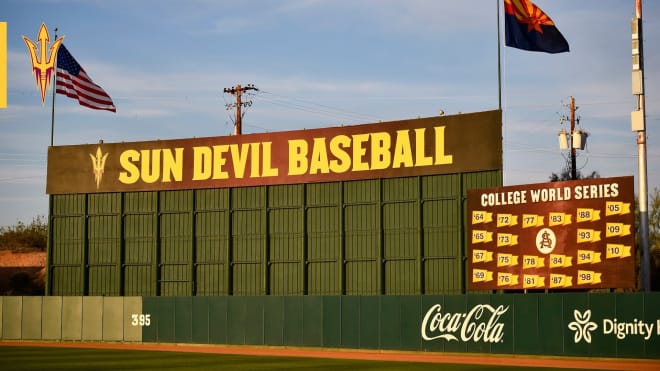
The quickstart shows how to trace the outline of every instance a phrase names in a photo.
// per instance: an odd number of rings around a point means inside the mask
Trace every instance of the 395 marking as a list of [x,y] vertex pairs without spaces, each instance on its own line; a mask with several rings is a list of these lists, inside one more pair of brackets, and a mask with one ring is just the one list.
[[131,314],[131,326],[148,327],[149,327],[151,323],[151,315],[149,314],[145,314],[139,313],[141,314]]

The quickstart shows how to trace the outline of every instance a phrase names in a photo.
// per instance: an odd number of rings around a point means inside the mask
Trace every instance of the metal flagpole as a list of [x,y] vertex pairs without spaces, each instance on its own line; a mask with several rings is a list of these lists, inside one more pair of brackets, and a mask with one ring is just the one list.
[[[54,146],[54,122],[55,106],[56,86],[57,64],[57,58],[55,58],[54,65],[53,77],[52,94],[52,98],[51,121],[51,131],[50,146]],[[54,29],[55,33],[54,40],[57,40],[57,33],[58,29],[56,28]]]
[[[52,294],[52,288],[51,270],[50,268],[52,260],[51,256],[52,252],[53,234],[52,224],[53,200],[53,195],[49,193],[48,198],[49,203],[48,210],[48,233],[47,244],[45,278],[45,295],[48,296]],[[54,120],[55,108],[56,86],[57,64],[57,58],[55,58],[54,65],[52,91],[51,123],[51,131],[50,146],[54,146]],[[54,40],[57,40],[57,28],[54,28],[55,34]]]
[[497,38],[498,44],[497,48],[498,68],[498,108],[501,112],[502,108],[502,92],[501,69],[501,46],[500,15],[500,0],[496,0],[497,12]]

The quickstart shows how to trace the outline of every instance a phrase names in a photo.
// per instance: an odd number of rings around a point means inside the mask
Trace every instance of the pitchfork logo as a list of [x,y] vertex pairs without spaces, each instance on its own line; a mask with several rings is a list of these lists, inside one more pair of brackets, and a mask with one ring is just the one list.
[[100,146],[96,150],[96,155],[89,154],[90,158],[91,158],[93,171],[94,176],[97,189],[99,189],[102,178],[104,171],[106,161],[109,153],[103,154]]
[[[44,104],[46,92],[50,84],[50,77],[54,70],[56,59],[58,49],[62,42],[64,37],[60,37],[55,40],[49,48],[48,45],[50,38],[46,25],[43,22],[37,36],[37,41],[40,47],[40,54],[37,53],[38,45],[25,36],[22,37],[26,44],[30,54],[33,71],[35,75],[37,88],[41,91],[42,106]],[[48,56],[48,48],[50,51],[50,55]]]
[[591,342],[591,331],[596,330],[599,326],[594,322],[590,321],[591,314],[591,310],[586,310],[582,315],[579,310],[574,310],[574,317],[575,321],[569,323],[568,326],[569,329],[575,331],[574,338],[574,342],[579,343],[583,339],[590,344]]

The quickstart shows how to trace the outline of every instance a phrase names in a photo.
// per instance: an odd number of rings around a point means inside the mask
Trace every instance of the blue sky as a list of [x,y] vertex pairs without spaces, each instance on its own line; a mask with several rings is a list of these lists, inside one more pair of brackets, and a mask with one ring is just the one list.
[[[104,88],[115,101],[118,113],[91,110],[62,95],[56,95],[55,145],[199,137],[232,134],[231,112],[224,107],[234,99],[221,91],[237,84],[255,84],[259,89],[244,117],[243,133],[336,126],[430,116],[497,109],[497,0],[449,1],[352,0],[158,1],[29,1],[4,0],[0,4],[0,21],[7,22],[8,108],[0,111],[0,227],[47,214],[48,203],[45,189],[47,148],[50,142],[51,95],[43,107],[32,75],[29,56],[21,34],[35,40],[42,21],[52,34],[56,26],[66,46],[95,82]],[[575,97],[581,126],[590,133],[587,150],[579,152],[577,163],[583,172],[598,171],[603,177],[637,175],[636,133],[630,131],[630,113],[637,105],[631,90],[631,48],[630,21],[634,14],[634,0],[536,0],[536,4],[551,17],[570,44],[571,52],[553,55],[502,47],[504,142],[504,185],[545,182],[552,172],[560,172],[566,161],[556,142],[562,116],[567,116],[570,96]],[[649,188],[660,187],[660,15],[660,2],[645,0],[644,23]]]

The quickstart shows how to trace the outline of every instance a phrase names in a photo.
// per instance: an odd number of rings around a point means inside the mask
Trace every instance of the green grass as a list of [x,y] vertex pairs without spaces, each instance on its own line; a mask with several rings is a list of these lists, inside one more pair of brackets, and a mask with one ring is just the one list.
[[[90,370],[94,371],[105,370],[348,370],[352,371],[361,370],[426,370],[443,371],[454,370],[458,371],[479,370],[510,370],[512,366],[501,367],[495,366],[416,363],[305,358],[277,357],[266,357],[153,351],[61,348],[0,346],[0,370]],[[548,368],[517,368],[517,370],[560,370]]]

